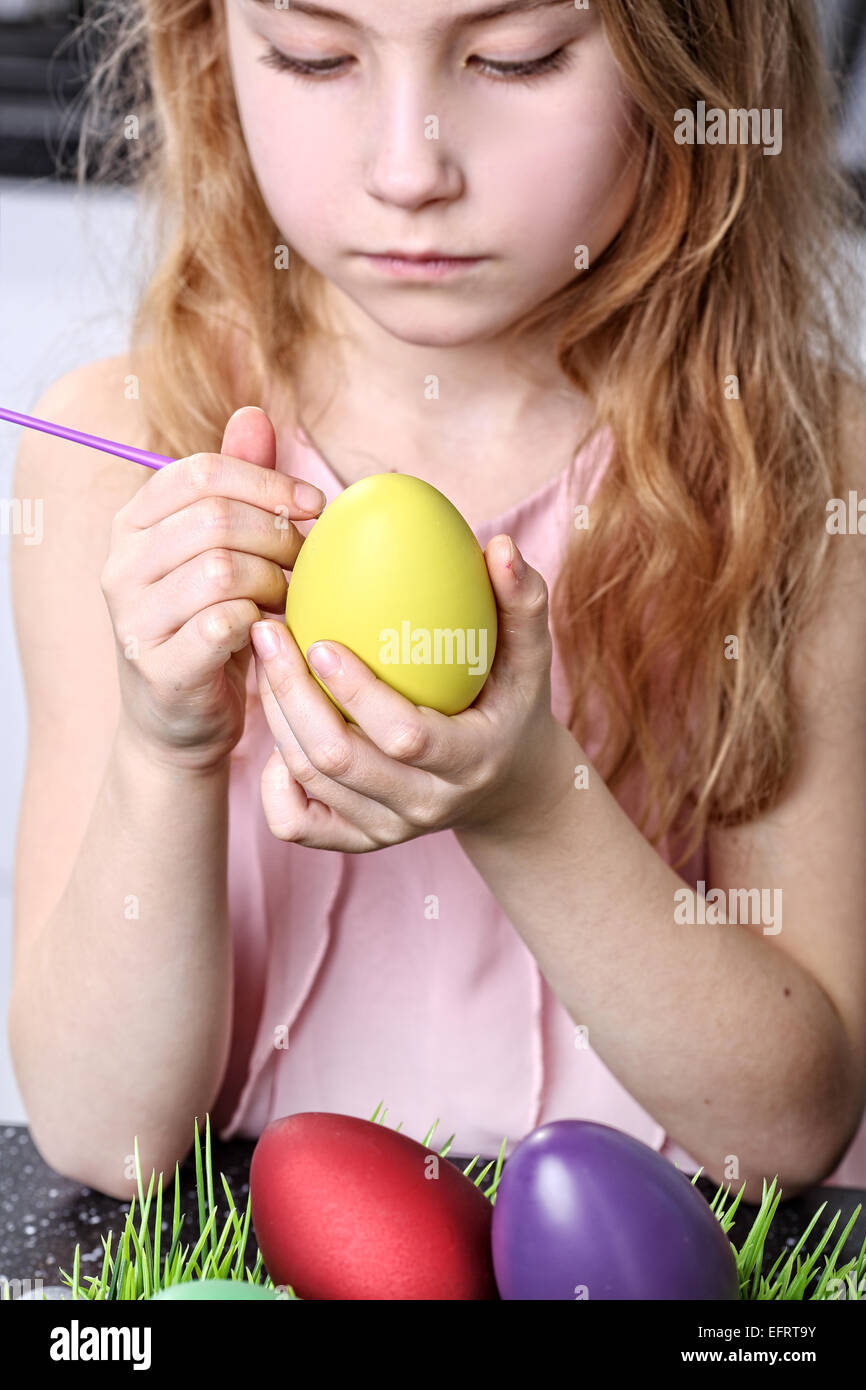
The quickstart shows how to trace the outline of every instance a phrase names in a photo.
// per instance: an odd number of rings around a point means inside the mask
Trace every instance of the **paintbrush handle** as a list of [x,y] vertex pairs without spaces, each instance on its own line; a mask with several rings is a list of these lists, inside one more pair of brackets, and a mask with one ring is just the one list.
[[129,445],[110,440],[0,407],[0,419],[29,428],[40,430],[79,444],[118,456],[153,469],[159,469],[175,460],[168,457],[142,450]]

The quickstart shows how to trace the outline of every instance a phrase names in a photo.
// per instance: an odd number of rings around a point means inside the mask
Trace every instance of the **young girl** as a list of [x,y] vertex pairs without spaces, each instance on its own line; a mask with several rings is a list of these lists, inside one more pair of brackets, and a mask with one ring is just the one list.
[[[608,1123],[754,1200],[777,1173],[786,1197],[820,1180],[866,1185],[866,866],[866,611],[864,397],[852,346],[849,201],[833,162],[830,101],[809,0],[604,0],[473,5],[470,0],[291,0],[117,0],[116,29],[93,90],[106,170],[120,154],[156,215],[157,251],[126,356],[85,366],[52,385],[33,412],[176,457],[157,474],[32,432],[21,440],[15,491],[48,499],[44,546],[13,548],[13,581],[31,732],[19,834],[11,1046],[36,1145],[58,1170],[128,1198],[134,1135],[145,1167],[172,1173],[207,1110],[223,1135],[257,1135],[271,1118],[306,1109],[386,1116],[420,1140],[437,1118],[455,1153],[492,1156],[547,1120],[571,1116]],[[287,575],[321,507],[357,479],[391,469],[430,481],[458,506],[482,544],[500,615],[494,668],[475,705],[452,718],[409,703],[336,641],[315,668],[357,723],[348,726],[315,681],[283,621]]]

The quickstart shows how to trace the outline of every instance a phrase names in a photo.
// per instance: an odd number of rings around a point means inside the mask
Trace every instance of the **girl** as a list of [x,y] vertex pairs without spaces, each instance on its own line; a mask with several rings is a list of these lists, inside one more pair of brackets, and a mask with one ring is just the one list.
[[[132,1141],[166,1175],[189,1149],[193,1116],[212,1110],[222,1135],[257,1135],[272,1117],[310,1109],[370,1116],[379,1101],[419,1139],[439,1116],[459,1153],[491,1155],[546,1120],[573,1115],[612,1124],[754,1201],[776,1173],[786,1197],[819,1180],[866,1184],[866,867],[866,558],[858,525],[865,399],[854,355],[846,241],[853,210],[832,156],[829,91],[809,0],[594,0],[590,3],[340,0],[123,0],[90,107],[109,173],[122,154],[157,219],[158,254],[142,296],[128,356],[92,364],[54,383],[34,411],[177,457],[156,475],[33,433],[21,441],[17,487],[49,497],[56,523],[41,549],[15,548],[13,576],[32,731],[19,836],[11,1048],[36,1143],[55,1168],[128,1198]],[[320,508],[352,481],[391,469],[433,482],[462,511],[482,544],[499,609],[499,643],[491,675],[474,706],[453,718],[408,703],[338,642],[319,644],[309,659],[357,724],[348,726],[314,680],[282,619],[287,575]],[[42,625],[60,572],[75,623]],[[78,172],[93,162],[86,130]]]

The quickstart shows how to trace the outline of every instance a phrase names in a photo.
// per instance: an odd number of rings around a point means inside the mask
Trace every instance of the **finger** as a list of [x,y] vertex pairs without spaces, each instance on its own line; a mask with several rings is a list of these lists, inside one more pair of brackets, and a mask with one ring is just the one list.
[[[123,568],[135,576],[135,582],[140,587],[155,584],[187,562],[209,550],[225,549],[257,556],[272,561],[283,571],[292,570],[304,538],[295,526],[283,516],[274,516],[260,508],[218,496],[212,496],[198,501],[173,513],[145,531],[137,532],[128,538]],[[283,572],[282,608],[285,604],[286,576]]]
[[280,471],[225,454],[201,452],[174,461],[158,470],[115,515],[115,525],[129,531],[149,528],[169,515],[203,498],[218,495],[257,506],[277,517],[311,520],[323,509],[326,499],[319,489]]
[[[278,745],[288,726],[310,763],[329,779],[395,810],[408,806],[419,792],[416,779],[429,775],[400,765],[391,759],[359,729],[347,723],[311,674],[291,633],[285,625],[269,622],[261,626],[274,630],[277,651],[271,656],[256,646],[262,704]],[[261,627],[257,624],[251,635],[257,644],[260,639]]]
[[450,776],[473,764],[475,756],[477,730],[458,716],[452,718],[426,706],[417,706],[381,679],[347,647],[338,642],[320,640],[308,647],[307,657],[313,669],[313,679],[321,682],[373,743],[387,758],[431,774]]
[[324,641],[320,638],[306,649],[312,679],[332,695],[359,728],[388,759],[444,777],[473,765],[476,728],[460,714],[449,716],[427,705],[416,705],[383,680],[342,642]]
[[[510,537],[503,533],[491,539],[484,553],[497,603],[498,623],[496,652],[490,674],[476,704],[481,708],[490,702],[494,692],[505,683],[512,685],[516,679],[536,673],[549,663],[552,647],[549,625],[548,589],[543,576],[527,563]],[[514,561],[511,560],[511,544],[514,550]]]
[[306,755],[289,724],[283,720],[275,737],[277,749],[290,775],[309,798],[319,801],[365,833],[377,844],[392,840],[398,828],[398,818],[382,804],[335,781],[317,768]]
[[[217,671],[232,655],[249,646],[249,626],[260,618],[255,603],[248,599],[239,599],[214,605],[198,612],[157,648],[156,679],[165,679],[169,673],[188,670],[194,678],[194,684],[199,686],[203,677]],[[122,634],[122,641],[127,645],[135,634]],[[134,648],[128,653],[133,660],[138,649]],[[245,670],[249,657],[248,653],[245,661],[240,662]]]
[[276,470],[276,437],[273,425],[269,417],[261,408],[254,406],[244,406],[235,411],[228,420],[224,430],[220,453],[248,461],[266,469]]
[[288,769],[279,748],[275,748],[264,767],[260,781],[261,800],[269,828],[276,838],[317,848],[359,853],[378,848],[378,843],[332,808],[318,799],[310,798]]
[[255,555],[226,549],[207,550],[173,570],[155,583],[147,587],[141,596],[138,612],[137,629],[139,637],[146,641],[161,641],[178,630],[198,612],[233,599],[250,599],[255,605],[276,610],[285,602],[287,583],[282,569],[278,564]]

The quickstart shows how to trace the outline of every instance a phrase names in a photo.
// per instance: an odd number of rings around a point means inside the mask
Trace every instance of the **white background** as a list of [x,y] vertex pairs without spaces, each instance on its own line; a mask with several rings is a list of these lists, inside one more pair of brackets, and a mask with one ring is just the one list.
[[[0,406],[30,414],[40,394],[59,375],[90,360],[123,352],[141,258],[133,248],[137,223],[135,195],[125,190],[75,190],[72,185],[46,180],[0,180]],[[0,721],[3,777],[0,781],[0,1020],[0,1122],[24,1122],[26,1117],[12,1071],[5,1026],[10,981],[12,916],[11,902],[16,826],[25,759],[27,719],[10,601],[8,536],[1,535],[3,565],[0,571]],[[14,461],[21,428],[0,420],[0,497],[11,498]],[[58,576],[58,606],[62,605],[62,576]]]

